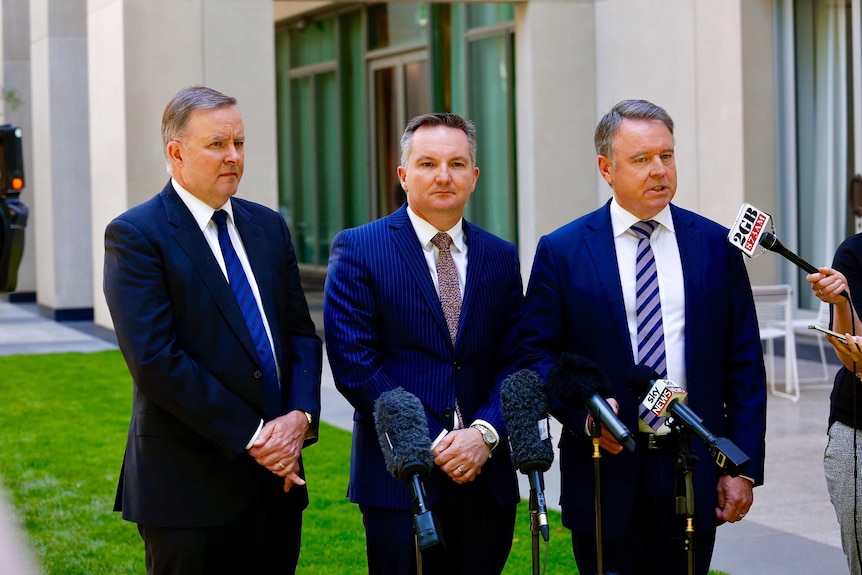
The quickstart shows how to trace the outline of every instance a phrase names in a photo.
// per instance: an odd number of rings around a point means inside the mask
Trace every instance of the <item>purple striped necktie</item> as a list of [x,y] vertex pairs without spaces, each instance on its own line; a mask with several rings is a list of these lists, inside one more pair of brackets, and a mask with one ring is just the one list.
[[653,368],[663,379],[667,374],[665,347],[659,286],[656,265],[653,252],[650,245],[650,237],[659,224],[654,220],[636,222],[630,227],[638,238],[636,257],[636,295],[638,362]]

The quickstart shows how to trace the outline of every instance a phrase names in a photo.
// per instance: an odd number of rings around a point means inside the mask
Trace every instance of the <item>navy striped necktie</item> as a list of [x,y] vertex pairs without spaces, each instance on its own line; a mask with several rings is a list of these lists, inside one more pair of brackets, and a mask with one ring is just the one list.
[[263,414],[266,419],[272,419],[281,413],[281,397],[275,360],[269,338],[265,329],[259,307],[252,291],[246,274],[231,241],[227,226],[227,212],[218,209],[212,217],[218,228],[218,240],[225,262],[229,282],[255,346],[262,373],[264,388],[264,399]]
[[664,379],[667,374],[665,347],[661,306],[657,270],[653,252],[650,245],[650,237],[659,224],[654,220],[636,222],[630,227],[638,238],[636,257],[636,295],[638,362],[652,368]]

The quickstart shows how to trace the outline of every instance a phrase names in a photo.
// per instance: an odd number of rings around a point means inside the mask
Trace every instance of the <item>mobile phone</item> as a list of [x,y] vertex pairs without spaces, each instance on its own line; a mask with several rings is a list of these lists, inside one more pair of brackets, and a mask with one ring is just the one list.
[[839,340],[842,343],[847,344],[847,341],[844,335],[840,334],[836,332],[816,325],[808,325],[809,329],[812,329],[832,336]]

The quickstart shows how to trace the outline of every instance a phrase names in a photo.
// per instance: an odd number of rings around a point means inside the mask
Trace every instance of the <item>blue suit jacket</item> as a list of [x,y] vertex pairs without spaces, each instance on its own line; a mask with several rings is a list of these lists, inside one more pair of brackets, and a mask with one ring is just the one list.
[[[412,488],[395,480],[387,471],[374,426],[373,409],[379,394],[400,386],[417,396],[425,407],[431,440],[445,428],[451,429],[456,396],[466,424],[477,418],[490,422],[503,437],[477,480],[489,486],[500,505],[512,505],[519,500],[517,482],[508,451],[499,393],[500,382],[513,369],[513,342],[523,298],[523,292],[516,247],[464,221],[465,239],[469,247],[466,284],[457,343],[453,347],[437,294],[419,242],[404,206],[393,214],[366,225],[338,233],[333,243],[325,292],[324,317],[327,352],[338,389],[355,408],[349,496],[353,502],[366,505],[410,510],[412,503]],[[426,485],[430,502],[435,499],[437,482],[450,480],[436,468]]]
[[[263,499],[285,497],[301,508],[307,505],[307,491],[295,485],[286,496],[281,488],[283,480],[257,464],[244,450],[264,414],[262,378],[254,345],[233,293],[196,222],[169,182],[160,194],[116,218],[106,228],[105,241],[104,290],[120,347],[134,381],[133,411],[115,507],[131,522],[170,527],[203,527],[233,522]],[[235,197],[232,201],[235,222],[247,252],[271,329],[282,382],[282,413],[295,409],[309,411],[318,422],[320,403],[321,344],[309,314],[288,229],[278,212]]]
[[[765,448],[765,372],[751,289],[741,255],[726,239],[727,229],[696,214],[672,205],[671,212],[674,220],[684,278],[685,302],[685,358],[689,405],[713,434],[729,438],[752,459],[745,474],[762,483]],[[620,420],[637,435],[640,399],[627,389],[627,379],[634,357],[627,325],[608,202],[605,206],[540,239],[528,287],[521,334],[527,364],[545,376],[561,352],[574,352],[596,362],[609,381],[608,394],[620,401]],[[576,407],[565,407],[552,399],[552,412],[565,425],[561,442],[562,504],[564,525],[583,534],[594,532],[594,481],[591,440],[583,433],[586,412]],[[639,453],[602,457],[603,524],[606,537],[613,537],[627,520],[634,500]],[[714,522],[718,469],[697,437],[690,441],[699,457],[694,472],[697,516],[701,522]]]

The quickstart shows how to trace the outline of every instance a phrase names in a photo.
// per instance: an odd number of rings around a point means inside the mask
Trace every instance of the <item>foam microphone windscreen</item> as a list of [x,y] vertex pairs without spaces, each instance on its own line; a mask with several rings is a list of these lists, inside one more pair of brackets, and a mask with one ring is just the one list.
[[503,381],[501,387],[502,409],[509,437],[512,463],[524,474],[532,469],[547,470],[553,461],[554,455],[548,428],[548,408],[543,379],[534,371],[525,369],[512,374]]
[[424,407],[416,396],[400,387],[382,393],[375,403],[374,412],[375,426],[388,471],[399,480],[410,483],[413,475],[417,474],[424,479],[429,475],[433,465],[433,455],[431,451],[431,442]]
[[556,365],[548,373],[548,391],[560,400],[566,406],[578,406],[595,394],[604,395],[607,390],[607,382],[604,375],[596,364],[584,357],[573,353],[562,353]]
[[653,368],[640,364],[632,367],[628,372],[626,382],[628,388],[638,399],[643,399],[653,386],[655,381],[662,378]]

